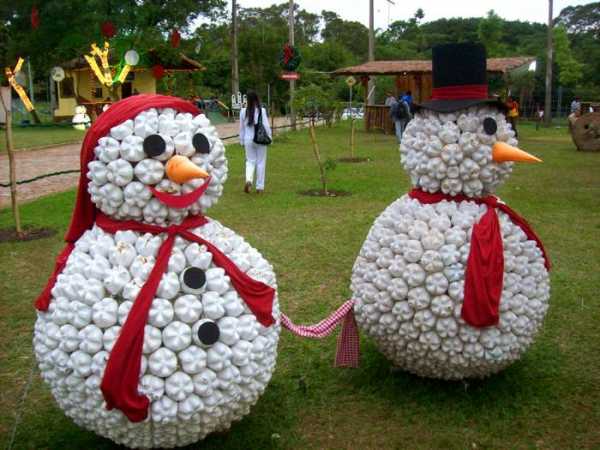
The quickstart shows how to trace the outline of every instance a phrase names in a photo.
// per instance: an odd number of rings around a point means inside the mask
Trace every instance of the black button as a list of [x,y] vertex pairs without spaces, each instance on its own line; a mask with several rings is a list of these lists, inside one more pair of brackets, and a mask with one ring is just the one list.
[[218,326],[215,322],[211,321],[206,321],[200,325],[197,332],[199,340],[205,345],[209,346],[214,344],[218,340],[220,335],[220,331]]
[[483,127],[486,134],[491,135],[495,134],[498,128],[495,119],[491,118],[492,117],[488,117],[484,119],[483,123]]
[[192,142],[194,147],[197,152],[206,154],[210,152],[210,144],[208,140],[205,135],[201,133],[198,133],[193,136]]
[[205,273],[202,269],[194,267],[190,267],[184,270],[183,277],[183,283],[189,288],[194,290],[201,289],[205,285],[206,281],[206,277]]
[[161,155],[166,149],[166,144],[164,140],[161,136],[157,134],[147,136],[144,140],[143,145],[144,152],[150,157],[156,157]]

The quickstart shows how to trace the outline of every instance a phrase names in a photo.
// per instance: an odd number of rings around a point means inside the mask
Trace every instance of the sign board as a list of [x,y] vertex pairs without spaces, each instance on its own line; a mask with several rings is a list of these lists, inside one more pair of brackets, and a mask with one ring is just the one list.
[[286,80],[298,80],[300,77],[299,73],[295,72],[283,72],[280,76],[281,79]]
[[357,81],[353,76],[349,76],[345,81],[348,86],[351,87],[355,85]]
[[[1,99],[6,107],[10,110],[12,105],[11,94],[11,88],[8,86],[0,86],[0,91]],[[0,106],[0,123],[5,123],[6,121],[5,112],[4,108]]]

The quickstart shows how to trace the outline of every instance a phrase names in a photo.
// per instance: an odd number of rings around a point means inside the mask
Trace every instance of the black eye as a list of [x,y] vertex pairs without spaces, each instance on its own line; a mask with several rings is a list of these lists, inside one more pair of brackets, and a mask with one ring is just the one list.
[[165,152],[166,148],[166,143],[162,137],[158,134],[154,134],[146,137],[143,142],[143,148],[145,153],[150,157],[156,157],[160,155]]
[[496,120],[490,117],[488,117],[484,119],[483,123],[483,127],[486,134],[491,135],[495,134],[497,130],[497,125]]
[[208,140],[205,135],[201,133],[198,133],[193,136],[192,143],[194,147],[197,152],[206,154],[210,152],[210,144]]
[[187,267],[181,274],[180,279],[182,284],[182,288],[184,292],[192,294],[197,294],[202,292],[206,284],[206,277],[205,273],[202,269],[194,267]]
[[218,340],[220,335],[220,331],[218,325],[213,321],[207,318],[198,328],[197,333],[199,341],[204,345],[207,346],[213,345]]

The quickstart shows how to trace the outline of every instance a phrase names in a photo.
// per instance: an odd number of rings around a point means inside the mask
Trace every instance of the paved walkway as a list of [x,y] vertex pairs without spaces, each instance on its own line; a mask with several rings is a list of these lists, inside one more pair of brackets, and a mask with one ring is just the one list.
[[[29,179],[43,174],[74,169],[79,169],[79,160],[80,144],[69,144],[44,149],[19,151],[15,152],[17,177],[18,180]],[[32,200],[42,196],[67,190],[76,186],[80,175],[75,173],[49,177],[29,183],[18,185],[17,196],[20,203]],[[225,123],[216,126],[220,136],[225,137],[237,134],[239,129],[238,123]],[[3,151],[0,155],[0,183],[8,183],[9,179],[7,154]],[[0,209],[10,205],[10,188],[0,187]],[[275,118],[275,127],[288,124],[287,118]],[[237,138],[224,141],[227,143],[238,142]]]

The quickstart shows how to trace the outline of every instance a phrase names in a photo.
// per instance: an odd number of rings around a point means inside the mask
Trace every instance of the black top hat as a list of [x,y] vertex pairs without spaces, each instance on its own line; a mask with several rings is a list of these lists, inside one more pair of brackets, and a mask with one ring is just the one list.
[[431,99],[422,103],[418,107],[429,109],[438,112],[450,112],[480,104],[493,104],[501,108],[505,108],[504,104],[498,99],[488,97],[488,92],[486,62],[486,50],[482,44],[470,43],[460,43],[435,46],[432,53],[432,70],[433,86]]

